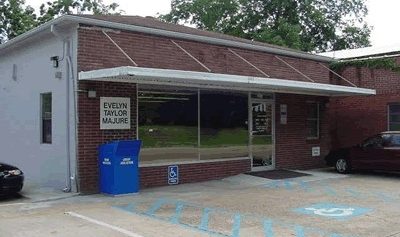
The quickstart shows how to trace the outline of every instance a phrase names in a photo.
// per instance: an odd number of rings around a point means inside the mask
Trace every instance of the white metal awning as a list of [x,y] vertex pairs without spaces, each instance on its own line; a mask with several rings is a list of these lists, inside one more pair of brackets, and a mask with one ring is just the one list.
[[352,87],[318,83],[289,80],[267,78],[213,73],[175,70],[167,69],[146,68],[138,67],[127,66],[83,72],[79,72],[79,80],[94,81],[121,82],[144,84],[164,85],[173,86],[180,86],[194,88],[221,89],[243,91],[266,92],[272,92],[296,94],[316,95],[325,96],[340,96],[363,95],[376,95],[375,90],[356,87]]

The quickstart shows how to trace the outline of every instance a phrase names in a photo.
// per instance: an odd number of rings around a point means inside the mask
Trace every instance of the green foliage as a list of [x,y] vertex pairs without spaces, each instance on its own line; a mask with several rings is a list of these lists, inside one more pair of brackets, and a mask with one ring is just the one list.
[[306,51],[316,51],[337,50],[349,48],[355,48],[369,45],[370,28],[364,21],[367,11],[364,0],[306,0],[302,1],[294,0],[172,0],[172,9],[170,13],[159,17],[168,22],[190,24],[202,29],[220,32],[246,38],[289,47]]
[[332,70],[339,72],[343,70],[344,68],[349,67],[353,67],[362,68],[364,67],[372,69],[383,69],[390,70],[398,72],[400,72],[400,66],[399,66],[394,58],[378,58],[376,59],[354,60],[343,61],[333,62],[330,66]]
[[40,6],[40,15],[37,19],[40,24],[44,23],[58,16],[66,14],[78,14],[86,12],[92,13],[96,15],[118,14],[122,13],[116,9],[120,6],[118,4],[114,3],[107,5],[103,3],[103,0],[56,0],[54,1],[45,3]]
[[8,38],[12,38],[36,26],[37,24],[35,20],[36,16],[33,8],[29,6],[25,7],[24,4],[24,0],[0,0],[0,43],[4,43]]
[[40,6],[40,13],[38,17],[35,13],[35,10],[29,6],[25,6],[25,0],[0,0],[0,43],[3,43],[33,28],[58,16],[66,14],[78,14],[82,13],[103,14],[119,14],[122,12],[116,8],[120,7],[117,3],[105,4],[104,5],[103,0],[57,0],[46,2]]
[[[188,126],[160,125],[145,126],[139,126],[139,132],[144,148],[165,147],[198,147],[198,130],[197,126],[190,127]],[[236,146],[248,146],[248,133],[247,129],[239,128],[230,129],[226,128],[217,130],[216,129],[212,135],[201,134],[201,147],[206,148]],[[253,142],[256,144],[270,144],[271,140],[268,138],[263,138]]]

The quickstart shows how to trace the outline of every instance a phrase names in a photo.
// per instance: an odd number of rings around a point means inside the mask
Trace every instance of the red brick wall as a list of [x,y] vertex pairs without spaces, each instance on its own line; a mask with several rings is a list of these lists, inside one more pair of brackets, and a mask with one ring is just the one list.
[[[124,139],[136,139],[136,85],[129,83],[95,82],[79,82],[79,88],[81,91],[78,98],[78,111],[79,115],[78,134],[78,168],[80,192],[86,193],[97,192],[99,187],[98,184],[98,165],[97,161],[98,153],[98,146],[108,141]],[[100,130],[100,97],[114,97],[112,96],[127,97],[131,98],[131,130]],[[97,94],[96,98],[88,98],[86,92],[82,92],[88,89],[95,90]]]
[[[97,98],[87,98],[87,93],[80,92],[78,109],[79,115],[78,136],[78,167],[80,191],[85,193],[98,191],[97,147],[101,144],[110,140],[135,138],[136,111],[135,94],[136,88],[134,84],[122,83],[88,82],[79,82],[79,90],[93,89],[97,91]],[[324,98],[310,96],[279,94],[277,98],[276,149],[276,162],[278,168],[311,168],[323,166],[322,157],[311,157],[311,146],[321,146],[322,155],[328,150],[329,136],[325,113],[321,110],[321,139],[309,141],[306,138],[306,112],[305,101],[310,100],[324,101]],[[146,67],[201,71],[205,70],[173,45],[168,39],[152,36],[128,32],[110,33],[110,36],[141,66]],[[79,28],[78,33],[78,72],[82,71],[123,66],[132,66],[132,64],[100,31]],[[262,76],[260,73],[230,53],[226,47],[207,45],[201,43],[176,40],[184,47],[215,72],[231,74]],[[131,97],[131,108],[132,130],[99,130],[99,100],[101,96]],[[248,162],[236,161],[232,162],[181,165],[181,182],[187,182],[202,181],[226,176],[248,171],[250,166]],[[271,54],[236,49],[237,52],[272,76],[277,78],[306,81],[303,77],[277,60]],[[329,72],[314,61],[283,57],[294,66],[298,68],[318,82],[329,83]],[[166,184],[166,167],[141,167],[142,187],[156,186]],[[288,125],[279,125],[279,104],[288,104]],[[204,174],[207,169],[211,171],[210,176]]]
[[[251,170],[251,162],[249,158],[244,160],[223,161],[217,162],[212,162],[192,164],[185,164],[179,165],[179,184],[187,183],[198,182],[219,179],[247,172]],[[167,172],[168,166],[158,166],[154,167],[140,167],[140,178],[141,188],[144,188],[168,185]]]
[[[400,73],[388,70],[363,68],[347,67],[340,73],[347,79],[353,82],[358,86],[377,90],[377,96],[363,96],[339,98],[331,98],[329,105],[329,113],[331,117],[331,124],[332,144],[333,148],[351,146],[359,143],[366,138],[380,132],[388,130],[387,107],[389,103],[400,102]],[[400,58],[396,58],[397,62],[400,63]]]
[[[329,123],[330,119],[327,113],[325,104],[330,100],[326,97],[307,96],[301,95],[277,94],[276,97],[276,136],[276,168],[297,169],[306,169],[322,167],[325,165],[323,158],[329,151],[330,145]],[[307,140],[306,123],[307,111],[306,106],[307,101],[314,101],[320,103],[320,139]],[[280,124],[280,104],[287,104],[287,124]],[[311,152],[313,146],[319,146],[321,150],[321,156],[317,157],[312,157]]]
[[[206,70],[171,42],[169,38],[148,35],[139,33],[119,31],[114,31],[106,33],[141,67],[207,72]],[[78,54],[79,60],[78,71],[85,71],[122,66],[134,66],[101,31],[95,29],[91,30],[86,27],[78,29],[79,50]],[[210,68],[213,73],[217,73],[242,75],[266,77],[230,52],[227,47],[219,46],[196,42],[179,40],[173,39],[179,44],[205,65]],[[277,59],[271,54],[255,51],[239,49],[233,49],[239,54],[255,65],[273,78],[303,81],[310,82],[298,73]],[[324,68],[316,61],[280,56],[282,58],[317,82],[324,83],[330,83],[329,71]]]

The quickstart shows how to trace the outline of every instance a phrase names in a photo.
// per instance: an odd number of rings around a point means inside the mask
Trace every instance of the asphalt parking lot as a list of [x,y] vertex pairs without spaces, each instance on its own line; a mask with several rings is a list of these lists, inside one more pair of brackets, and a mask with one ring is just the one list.
[[299,237],[400,237],[400,174],[358,173],[345,176],[325,171],[310,171],[311,176],[280,180],[272,180],[246,175],[235,176],[223,180],[142,190],[140,194],[134,196],[110,197],[101,195],[77,196],[59,200],[32,203],[19,199],[0,202],[0,224],[1,236],[97,236],[170,237],[183,236],[214,236],[237,237],[243,236],[282,237],[294,236]]

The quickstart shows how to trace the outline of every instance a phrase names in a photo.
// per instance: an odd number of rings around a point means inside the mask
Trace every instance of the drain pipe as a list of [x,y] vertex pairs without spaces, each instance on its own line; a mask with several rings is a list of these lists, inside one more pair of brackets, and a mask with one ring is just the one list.
[[[78,107],[77,101],[78,99],[77,79],[75,76],[74,72],[73,65],[70,52],[66,58],[68,62],[69,66],[70,74],[70,81],[72,81],[73,97],[73,105],[74,119],[73,124],[74,122],[74,128],[75,154],[75,158],[78,157],[78,125],[79,121],[78,112],[77,106]],[[71,180],[74,180],[75,188],[75,189],[78,193],[79,189],[77,175],[78,171],[77,169],[77,165],[75,165],[75,174],[73,178],[70,173],[70,180],[69,178],[70,184],[70,190],[71,188]],[[69,155],[69,163],[71,159]],[[71,173],[71,171],[68,172]]]
[[66,82],[66,143],[67,165],[67,172],[66,187],[62,190],[65,192],[71,192],[71,157],[71,153],[70,148],[71,150],[70,140],[71,136],[70,135],[70,73],[72,65],[71,66],[70,53],[70,40],[69,40],[64,37],[56,30],[55,25],[51,25],[51,31],[55,37],[63,41],[63,59],[65,56],[67,61]]

